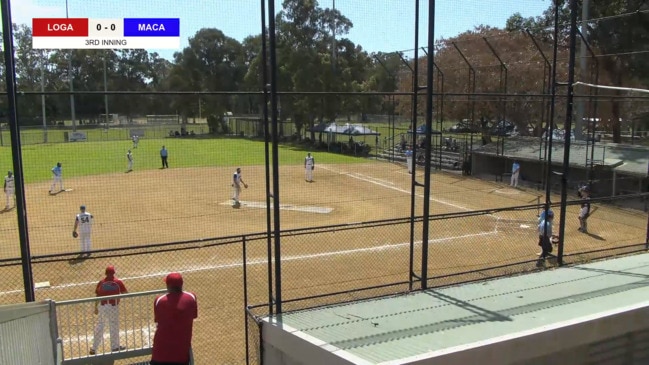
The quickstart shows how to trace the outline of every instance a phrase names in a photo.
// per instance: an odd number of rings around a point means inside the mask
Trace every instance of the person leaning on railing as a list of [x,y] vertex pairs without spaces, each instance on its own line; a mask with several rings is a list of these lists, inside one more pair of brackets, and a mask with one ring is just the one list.
[[153,343],[151,365],[190,365],[190,359],[191,343],[194,319],[197,318],[197,302],[195,293],[183,291],[183,279],[180,273],[172,272],[165,279],[168,293],[157,297],[154,302],[154,320],[157,325]]

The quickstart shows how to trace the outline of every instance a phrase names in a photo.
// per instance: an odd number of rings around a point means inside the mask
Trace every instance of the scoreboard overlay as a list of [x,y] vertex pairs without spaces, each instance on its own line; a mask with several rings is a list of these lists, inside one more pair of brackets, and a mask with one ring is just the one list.
[[176,18],[134,18],[112,19],[66,18],[32,18],[32,49],[180,49],[180,20]]

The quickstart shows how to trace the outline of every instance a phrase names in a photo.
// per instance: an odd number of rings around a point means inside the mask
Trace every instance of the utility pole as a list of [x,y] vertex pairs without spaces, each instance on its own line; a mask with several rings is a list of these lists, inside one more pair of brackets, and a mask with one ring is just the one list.
[[43,143],[47,143],[48,141],[47,127],[46,116],[46,100],[44,92],[45,81],[44,72],[44,68],[45,52],[44,49],[41,53],[40,72],[41,100],[42,108],[41,106],[42,112],[43,134]]
[[106,56],[108,51],[104,49],[103,66],[103,73],[104,89],[105,95],[104,93],[105,115],[105,123],[106,123],[105,127],[108,128],[109,118],[108,102],[107,85],[107,63]]
[[[579,61],[580,73],[580,81],[585,82],[588,78],[588,68],[589,64],[587,56],[588,52],[588,48],[586,43],[588,40],[588,30],[589,4],[590,0],[582,0],[581,28],[580,30],[581,36]],[[582,130],[584,123],[584,117],[588,126],[590,122],[590,118],[595,118],[598,116],[592,115],[585,115],[585,108],[586,98],[577,98],[576,103],[577,109],[575,125],[575,137],[578,141],[584,139]],[[571,133],[568,130],[567,133]]]
[[[68,64],[68,68],[69,86],[71,94],[70,93],[71,116],[72,122],[73,132],[76,131],[76,124],[75,107],[75,103],[73,91],[74,91],[73,87],[72,66],[72,60],[73,50],[70,50]],[[68,7],[68,0],[66,0],[66,18],[69,18]]]

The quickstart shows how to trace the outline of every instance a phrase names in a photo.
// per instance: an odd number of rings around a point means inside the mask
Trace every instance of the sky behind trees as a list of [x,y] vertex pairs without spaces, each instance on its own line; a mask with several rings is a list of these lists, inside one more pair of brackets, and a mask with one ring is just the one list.
[[[69,17],[112,19],[150,17],[172,17],[181,19],[181,48],[187,47],[189,38],[202,28],[216,28],[240,42],[248,36],[260,33],[260,0],[212,0],[192,1],[190,6],[179,6],[178,0],[115,0],[109,1],[87,0],[67,0]],[[335,7],[355,25],[348,34],[348,38],[369,52],[384,52],[408,50],[414,47],[414,0],[374,0],[370,1],[348,0],[335,0]],[[551,0],[491,0],[487,1],[465,0],[436,0],[436,38],[449,38],[480,25],[504,28],[507,18],[517,12],[526,17],[539,15],[551,4]],[[14,23],[31,25],[31,19],[41,17],[66,17],[66,0],[12,0],[12,19]],[[420,33],[419,44],[425,46],[427,42],[428,1],[420,0]],[[174,50],[147,50],[157,52],[164,58],[172,60]],[[319,0],[318,5],[323,8],[332,8],[334,0]],[[282,0],[276,0],[276,12],[281,10]]]

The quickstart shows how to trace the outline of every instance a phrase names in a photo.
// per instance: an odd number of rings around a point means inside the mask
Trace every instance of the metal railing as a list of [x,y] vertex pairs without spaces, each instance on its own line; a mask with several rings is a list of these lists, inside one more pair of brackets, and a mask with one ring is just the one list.
[[[151,354],[156,326],[152,309],[155,296],[166,293],[166,290],[154,290],[145,292],[61,301],[55,303],[58,332],[58,342],[61,352],[62,364],[86,364],[90,359],[99,357],[112,360],[142,356]],[[100,332],[103,338],[94,349],[93,343],[98,322],[101,318],[93,313],[96,305],[101,305],[100,301],[117,301],[119,310],[119,322],[113,323],[106,319]],[[117,351],[111,346],[111,342],[118,343],[116,347]],[[114,334],[118,334],[118,340],[110,338]]]

